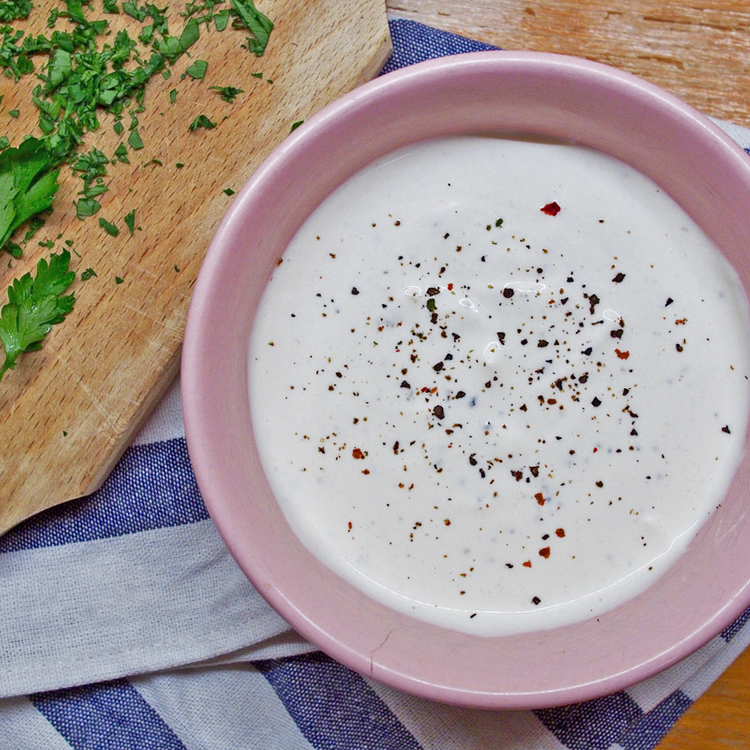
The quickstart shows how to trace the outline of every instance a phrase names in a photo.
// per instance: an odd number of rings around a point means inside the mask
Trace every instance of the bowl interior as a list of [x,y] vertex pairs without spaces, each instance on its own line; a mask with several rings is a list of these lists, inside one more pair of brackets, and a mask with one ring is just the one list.
[[746,510],[750,465],[746,455],[726,499],[675,566],[642,595],[597,618],[557,629],[486,639],[444,629],[398,614],[366,597],[320,564],[296,539],[274,499],[262,471],[251,426],[247,374],[248,346],[255,309],[277,260],[305,218],[339,184],[376,157],[420,139],[459,134],[520,134],[571,139],[623,160],[661,185],[713,239],[737,269],[746,290],[750,289],[750,161],[741,149],[705,118],[670,95],[634,77],[599,64],[548,54],[488,52],[441,59],[392,73],[355,90],[305,123],[273,153],[236,198],[209,250],[194,293],[185,340],[182,385],[187,439],[196,475],[209,510],[234,557],[262,595],[304,636],[330,655],[363,674],[424,697],[462,705],[495,708],[533,708],[585,700],[626,687],[674,663],[721,631],[750,604],[750,517]]

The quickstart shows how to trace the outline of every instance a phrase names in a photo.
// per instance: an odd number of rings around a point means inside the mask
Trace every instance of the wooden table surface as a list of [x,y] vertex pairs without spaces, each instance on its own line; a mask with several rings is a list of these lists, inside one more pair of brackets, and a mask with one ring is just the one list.
[[[387,0],[390,13],[505,48],[544,51],[571,54],[610,64],[641,76],[675,94],[704,113],[750,127],[750,3],[746,0],[632,0],[628,3],[611,3],[601,0]],[[716,748],[750,748],[750,649],[690,708],[659,746],[659,750],[706,750]]]

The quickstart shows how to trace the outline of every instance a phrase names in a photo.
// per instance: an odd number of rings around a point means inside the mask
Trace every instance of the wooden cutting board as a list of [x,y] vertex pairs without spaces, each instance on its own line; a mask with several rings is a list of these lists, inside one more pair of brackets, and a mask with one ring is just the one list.
[[[63,167],[52,215],[25,248],[23,260],[8,262],[10,255],[2,254],[0,306],[6,302],[5,290],[13,279],[34,268],[39,258],[65,249],[64,240],[72,240],[73,266],[79,273],[90,267],[97,275],[74,284],[77,302],[65,323],[54,327],[40,352],[22,356],[17,367],[0,382],[0,534],[42,509],[92,492],[101,484],[179,368],[180,350],[191,292],[209,241],[232,199],[224,189],[238,190],[272,149],[288,135],[293,123],[305,119],[339,96],[377,74],[392,49],[383,0],[258,0],[258,6],[275,24],[266,53],[259,59],[241,47],[247,36],[238,30],[206,31],[172,69],[172,78],[154,77],[147,87],[144,112],[137,116],[144,149],[128,152],[130,164],[112,163],[105,181],[110,190],[99,198],[102,208],[96,216],[79,221],[73,204],[82,180]],[[30,98],[35,77],[27,76],[17,84],[0,77],[0,131],[16,146],[25,133],[37,134],[37,111]],[[103,116],[101,129],[87,136],[80,152],[95,146],[111,157],[123,137],[114,133],[111,119]],[[40,0],[29,19],[13,25],[35,33],[50,33],[44,23],[55,1]],[[103,16],[98,0],[87,16],[108,19],[114,30],[128,25],[128,16]],[[203,81],[180,76],[198,58],[209,62]],[[169,10],[170,32],[178,36],[184,22],[178,15],[185,5],[175,2]],[[213,85],[244,89],[231,105],[208,88]],[[190,131],[187,126],[202,113],[218,124],[215,129]],[[120,228],[118,237],[109,236],[98,224],[101,216]],[[131,236],[123,217],[134,209],[137,229]],[[55,240],[55,249],[40,248],[39,241]],[[138,35],[142,25],[133,21],[131,36]],[[169,101],[171,89],[178,90],[174,104]],[[16,120],[7,113],[19,110]]]
[[633,0],[617,3],[604,0],[441,0],[388,0],[388,6],[396,15],[507,49],[552,52],[577,56],[612,65],[640,76],[672,92],[706,114],[750,128],[750,4],[745,0]]

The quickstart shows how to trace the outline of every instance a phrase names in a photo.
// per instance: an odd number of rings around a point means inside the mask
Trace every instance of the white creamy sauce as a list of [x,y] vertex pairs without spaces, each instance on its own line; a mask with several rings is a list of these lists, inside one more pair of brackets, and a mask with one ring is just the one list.
[[399,611],[457,630],[493,635],[559,626],[600,614],[645,589],[677,559],[726,492],[742,454],[748,412],[749,328],[746,298],[734,270],[688,216],[650,180],[616,160],[578,145],[464,136],[421,143],[382,158],[345,183],[313,213],[288,248],[264,294],[250,344],[250,397],[262,462],[275,496],[300,540],[325,564],[365,593]]

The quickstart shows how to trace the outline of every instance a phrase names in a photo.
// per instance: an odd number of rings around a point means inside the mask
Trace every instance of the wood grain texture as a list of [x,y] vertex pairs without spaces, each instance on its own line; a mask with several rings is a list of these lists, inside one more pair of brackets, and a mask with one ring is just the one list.
[[455,0],[388,0],[389,8],[398,15],[505,48],[553,52],[575,55],[613,65],[641,76],[675,94],[707,114],[750,127],[750,4],[743,0],[662,0],[636,0],[626,3],[601,0]]
[[659,746],[659,750],[745,750],[750,747],[750,648],[744,652],[694,705],[683,716]]
[[[661,2],[642,0],[614,4],[601,0],[438,0],[387,0],[393,14],[505,48],[556,52],[575,55],[611,64],[638,75],[674,93],[704,113],[750,127],[750,4],[745,0],[666,0]],[[714,684],[681,718],[660,745],[658,750],[750,749],[750,648]]]
[[[77,271],[92,267],[98,276],[75,284],[77,305],[64,324],[54,328],[41,352],[24,356],[19,366],[5,377],[0,388],[0,533],[44,508],[91,492],[101,483],[177,370],[189,298],[206,248],[231,199],[223,189],[239,189],[274,146],[289,134],[292,123],[305,119],[337,97],[378,73],[391,49],[383,0],[314,0],[303,4],[294,0],[268,0],[258,4],[276,23],[266,55],[257,59],[239,46],[245,41],[241,31],[206,32],[175,66],[169,81],[157,75],[148,86],[139,128],[145,148],[129,152],[131,164],[111,164],[99,214],[82,222],[76,218],[73,202],[83,183],[64,168],[52,216],[27,247],[24,259],[0,271],[0,289],[34,266],[43,252],[36,242],[57,238],[73,240]],[[30,96],[33,75],[16,85],[3,77],[0,90],[10,141],[17,144],[25,132],[36,133],[36,115]],[[103,118],[102,128],[85,139],[85,151],[94,145],[111,155],[121,139],[112,131],[112,119]],[[194,59],[208,60],[208,71],[202,82],[179,76]],[[231,105],[207,88],[212,85],[232,85],[246,90]],[[214,130],[187,130],[193,119],[202,112],[219,124]],[[98,216],[113,222],[122,230],[117,238],[108,235],[98,226]],[[35,11],[41,32],[53,0],[42,0]],[[131,237],[122,218],[133,209],[139,228]],[[183,23],[173,10],[170,26],[178,35]],[[177,101],[170,106],[169,89],[177,88]],[[7,116],[7,110],[19,109],[17,121]],[[111,25],[129,23],[123,13]]]

